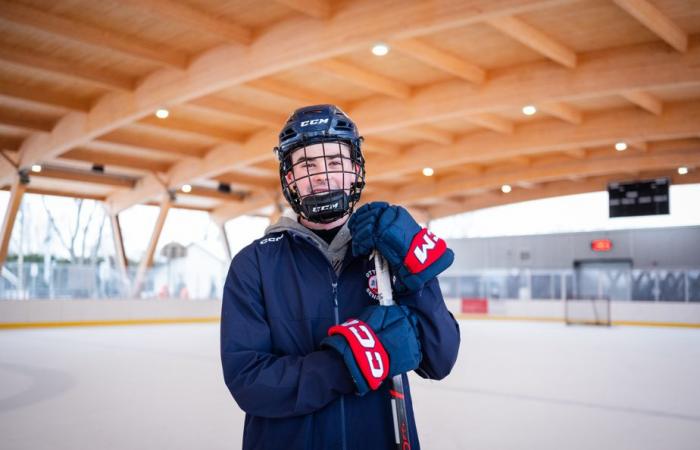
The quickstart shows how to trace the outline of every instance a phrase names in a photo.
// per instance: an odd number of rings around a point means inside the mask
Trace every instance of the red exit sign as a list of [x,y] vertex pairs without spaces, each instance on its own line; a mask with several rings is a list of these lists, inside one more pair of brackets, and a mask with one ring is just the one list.
[[597,239],[592,241],[591,242],[591,249],[596,252],[607,252],[612,250],[613,246],[612,241],[608,239]]

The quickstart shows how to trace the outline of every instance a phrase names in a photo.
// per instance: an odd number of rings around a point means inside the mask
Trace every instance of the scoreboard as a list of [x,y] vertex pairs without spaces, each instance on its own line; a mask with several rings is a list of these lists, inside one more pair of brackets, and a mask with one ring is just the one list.
[[609,204],[609,218],[619,217],[653,215],[669,214],[669,190],[670,180],[667,178],[657,178],[659,179],[620,183],[614,182],[608,184]]

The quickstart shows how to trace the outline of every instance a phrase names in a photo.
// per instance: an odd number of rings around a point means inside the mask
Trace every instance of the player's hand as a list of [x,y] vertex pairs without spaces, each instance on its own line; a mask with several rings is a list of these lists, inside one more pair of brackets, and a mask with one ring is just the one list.
[[454,259],[454,255],[442,239],[437,237],[425,228],[421,228],[404,208],[383,202],[373,202],[362,206],[351,217],[348,224],[352,237],[352,251],[355,256],[368,254],[375,248],[385,257],[397,279],[394,287],[398,292],[407,291],[414,292],[420,290],[425,283],[449,267]]
[[368,306],[357,319],[349,319],[342,324],[331,327],[328,331],[328,336],[321,343],[322,347],[331,348],[340,353],[357,387],[357,394],[363,395],[371,390],[376,390],[386,378],[416,369],[422,358],[415,318],[408,308],[396,305],[390,306]]

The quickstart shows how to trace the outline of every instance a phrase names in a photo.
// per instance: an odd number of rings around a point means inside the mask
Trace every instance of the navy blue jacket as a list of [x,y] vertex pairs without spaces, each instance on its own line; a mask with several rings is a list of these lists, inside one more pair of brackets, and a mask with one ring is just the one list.
[[[225,382],[238,405],[246,412],[243,445],[245,450],[316,449],[394,449],[393,422],[388,390],[391,382],[385,381],[379,389],[362,396],[354,394],[355,386],[341,357],[333,350],[319,348],[330,326],[356,316],[368,305],[377,304],[369,287],[369,276],[373,274],[373,262],[366,257],[353,257],[348,249],[337,274],[315,238],[293,230],[269,233],[240,251],[231,262],[224,288],[221,323],[221,355]],[[420,292],[395,299],[408,307],[417,315],[423,358],[416,372],[424,378],[441,379],[448,375],[456,360],[460,339],[458,325],[444,304],[438,282],[434,278]],[[407,412],[413,449],[419,449],[408,381],[404,374]]]

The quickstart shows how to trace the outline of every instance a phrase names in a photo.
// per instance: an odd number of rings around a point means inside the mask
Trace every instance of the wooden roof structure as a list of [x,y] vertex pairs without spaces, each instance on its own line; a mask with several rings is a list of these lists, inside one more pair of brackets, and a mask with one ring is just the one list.
[[[354,119],[365,138],[368,183],[362,201],[381,199],[406,205],[427,219],[505,203],[604,189],[607,181],[667,176],[675,183],[700,182],[700,147],[700,0],[277,0],[266,2],[247,0],[58,0],[1,0],[0,9],[0,186],[13,192],[3,228],[0,261],[4,260],[15,214],[23,191],[104,200],[118,225],[117,213],[138,203],[162,205],[162,220],[170,207],[206,210],[220,224],[239,215],[271,210],[282,203],[273,146],[287,114],[301,105],[336,103]],[[386,56],[374,56],[369,50],[380,41],[391,49]],[[521,112],[526,104],[537,108],[533,116]],[[169,111],[167,119],[153,115],[159,108]],[[686,176],[676,173],[680,165],[690,168]],[[626,143],[626,151],[615,151],[615,143]],[[432,177],[421,174],[427,166],[435,170]],[[513,187],[508,195],[500,190],[505,183]]]

